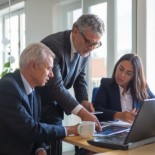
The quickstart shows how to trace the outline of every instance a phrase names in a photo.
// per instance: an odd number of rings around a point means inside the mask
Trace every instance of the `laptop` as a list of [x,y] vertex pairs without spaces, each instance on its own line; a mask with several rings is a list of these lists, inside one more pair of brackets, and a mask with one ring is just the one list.
[[130,149],[147,144],[155,142],[155,98],[153,99],[147,99],[142,102],[142,106],[141,106],[133,124],[130,129],[131,130],[126,130],[122,132],[117,133],[108,135],[106,136],[94,136],[93,139],[88,140],[87,142],[90,144],[102,147],[105,147],[113,149],[118,149],[125,150]]

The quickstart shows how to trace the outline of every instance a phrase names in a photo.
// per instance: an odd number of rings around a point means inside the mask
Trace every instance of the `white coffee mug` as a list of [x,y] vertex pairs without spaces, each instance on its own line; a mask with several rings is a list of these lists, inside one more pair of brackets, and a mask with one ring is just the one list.
[[83,121],[83,123],[82,121],[78,127],[78,132],[81,137],[88,139],[92,137],[93,137],[93,135],[95,131],[95,122],[89,121]]

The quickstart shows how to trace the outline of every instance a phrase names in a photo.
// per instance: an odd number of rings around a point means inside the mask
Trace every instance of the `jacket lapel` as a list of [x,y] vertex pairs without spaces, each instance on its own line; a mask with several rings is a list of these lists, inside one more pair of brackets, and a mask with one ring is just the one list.
[[26,110],[30,110],[28,111],[32,114],[29,100],[28,95],[26,93],[23,82],[21,78],[21,76],[19,70],[18,70],[14,72],[14,77],[16,80],[19,86],[19,91],[23,99],[29,108]]
[[116,82],[113,81],[110,85],[111,85],[111,93],[112,97],[110,98],[112,98],[114,103],[116,103],[114,105],[117,110],[120,111],[121,111],[121,106],[120,95],[120,91],[118,85],[117,86]]
[[65,48],[64,53],[64,59],[66,60],[64,60],[66,64],[67,68],[67,74],[68,74],[70,70],[70,66],[71,52],[70,36],[71,31],[65,31],[64,38],[65,42],[64,40],[65,43],[64,44]]

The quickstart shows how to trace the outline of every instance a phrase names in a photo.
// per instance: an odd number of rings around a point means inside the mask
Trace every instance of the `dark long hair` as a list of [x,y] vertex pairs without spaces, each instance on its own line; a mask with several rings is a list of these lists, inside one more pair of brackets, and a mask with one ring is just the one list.
[[121,62],[125,60],[130,61],[133,66],[134,70],[134,75],[132,80],[130,81],[129,86],[129,87],[131,91],[131,93],[135,100],[140,101],[142,101],[144,99],[149,98],[148,89],[148,87],[145,79],[143,66],[142,63],[142,62],[139,56],[132,53],[128,53],[130,54],[126,54],[121,57],[117,62],[114,68],[112,76],[112,81],[115,81],[115,75],[117,66],[121,63],[119,62]]

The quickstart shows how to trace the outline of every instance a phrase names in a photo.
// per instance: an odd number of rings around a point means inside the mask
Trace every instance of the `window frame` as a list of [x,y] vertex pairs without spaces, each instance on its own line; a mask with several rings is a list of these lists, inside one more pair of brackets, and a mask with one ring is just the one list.
[[[1,37],[2,41],[1,46],[2,49],[1,58],[0,57],[2,64],[0,68],[0,71],[4,70],[3,69],[3,64],[7,62],[9,57],[9,56],[13,56],[15,54],[12,54],[11,39],[12,41],[10,34],[11,36],[10,30],[11,24],[10,26],[11,19],[12,17],[17,16],[18,20],[19,30],[18,28],[18,33],[17,35],[19,36],[18,41],[18,50],[15,52],[18,52],[18,57],[17,59],[19,59],[19,57],[23,49],[24,47],[25,49],[25,33],[23,34],[21,33],[21,29],[24,30],[26,29],[24,28],[23,27],[23,25],[21,21],[21,15],[24,15],[24,21],[25,21],[24,4],[25,3],[21,3],[10,7],[11,12],[6,10],[8,10],[8,8],[3,9],[5,10],[0,10],[1,16],[1,22],[2,30],[1,28],[2,39]],[[6,29],[5,21],[8,20],[9,18],[9,37],[5,43],[5,39],[6,33],[5,35]],[[24,37],[20,37],[22,36],[24,35]],[[20,38],[24,38],[23,40]],[[9,50],[6,49],[10,48],[9,49]],[[11,52],[10,53],[10,54],[7,53]],[[19,60],[15,60],[17,61]],[[25,27],[25,24],[24,26]]]

